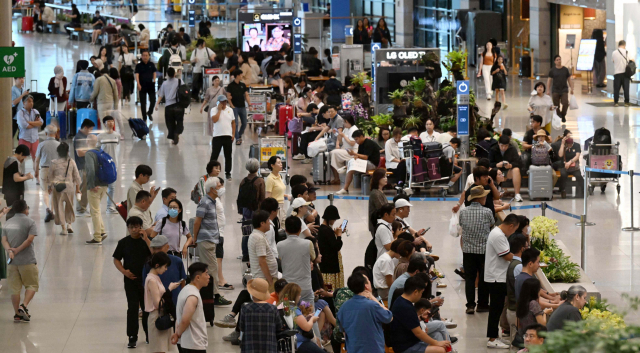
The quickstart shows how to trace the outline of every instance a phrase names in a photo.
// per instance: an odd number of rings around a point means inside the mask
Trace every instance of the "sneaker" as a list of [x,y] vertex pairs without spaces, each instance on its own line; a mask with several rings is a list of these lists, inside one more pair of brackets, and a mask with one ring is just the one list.
[[239,339],[239,332],[234,330],[229,335],[225,336],[222,337],[223,341],[227,341],[230,342]]
[[509,349],[510,347],[511,346],[504,343],[497,339],[496,340],[487,342],[487,346],[488,348],[501,349]]
[[226,174],[226,180],[231,181],[232,179],[232,178],[231,174]]
[[443,322],[445,325],[447,329],[453,329],[457,328],[458,325],[453,320],[449,318],[450,319],[445,319]]
[[620,104],[616,103],[615,102],[614,107],[619,107],[619,105]]
[[308,158],[303,160],[300,162],[303,164],[311,164],[313,160],[314,159]]
[[503,110],[506,110],[508,108],[508,104],[506,103],[505,102],[502,106]]
[[455,273],[458,275],[464,280],[466,279],[465,276],[464,272],[459,269],[455,269],[454,272]]
[[116,209],[112,208],[108,208],[106,211],[107,214],[118,214],[118,211]]
[[30,318],[26,311],[21,307],[19,307],[18,312],[18,314],[23,322],[29,322],[30,320]]
[[230,314],[228,314],[224,316],[222,320],[215,321],[213,325],[224,328],[235,328],[237,324],[235,318],[235,317]]
[[129,339],[128,346],[126,347],[131,348],[136,348],[137,344],[137,338],[133,336],[130,336]]
[[345,166],[346,167],[342,167],[337,170],[337,171],[339,174],[343,174],[347,172],[347,167]]
[[488,305],[486,306],[482,306],[478,305],[476,308],[476,312],[482,313],[483,312],[488,312],[490,311],[490,307]]
[[523,202],[523,200],[520,194],[516,194],[514,198],[515,201],[518,202]]
[[452,345],[458,342],[459,341],[458,337],[450,336],[450,341]]
[[336,191],[336,195],[346,195],[348,194],[348,190],[342,189],[340,190],[337,192]]
[[221,295],[219,295],[214,301],[214,306],[228,306],[232,304],[232,301],[230,301],[225,298]]
[[441,282],[437,282],[437,288],[446,288],[447,286],[447,284]]
[[304,160],[305,158],[306,157],[302,154],[298,154],[295,156],[291,158],[294,160]]
[[68,225],[67,228],[67,232],[70,234],[74,233],[73,229],[72,229],[71,225]]
[[60,231],[60,235],[68,235],[68,232],[66,228],[62,228],[61,233]]
[[630,107],[630,103],[624,103],[625,107]]
[[54,216],[52,211],[48,209],[46,211],[46,215],[44,219],[44,222],[47,223],[54,219]]
[[103,241],[107,238],[107,234],[106,233],[102,233],[101,236],[102,241]]
[[84,242],[88,245],[102,245],[102,242],[101,241],[97,241],[94,239]]
[[470,314],[471,315],[475,313],[475,312],[474,308],[467,308],[465,312],[466,314]]

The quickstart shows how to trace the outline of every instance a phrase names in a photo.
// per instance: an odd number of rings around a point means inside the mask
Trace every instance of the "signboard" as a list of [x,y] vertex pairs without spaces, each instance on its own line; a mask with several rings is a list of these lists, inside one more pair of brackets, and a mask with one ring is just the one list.
[[301,25],[301,18],[297,17],[295,17],[293,21],[293,26],[296,27],[300,27]]
[[579,71],[591,71],[593,67],[594,59],[596,49],[597,39],[582,39],[580,42],[578,57],[576,68]]
[[469,94],[470,92],[469,81],[461,80],[456,82],[457,96],[457,122],[458,136],[469,136]]
[[298,33],[294,33],[294,37],[293,46],[294,54],[301,54],[302,50],[302,35]]
[[189,27],[195,27],[195,11],[193,10],[189,10],[188,13],[188,19]]
[[336,70],[340,70],[340,55],[339,53],[335,53],[333,54],[332,55],[332,69]]
[[0,47],[0,77],[13,77],[13,78],[25,76],[25,62],[24,47]]

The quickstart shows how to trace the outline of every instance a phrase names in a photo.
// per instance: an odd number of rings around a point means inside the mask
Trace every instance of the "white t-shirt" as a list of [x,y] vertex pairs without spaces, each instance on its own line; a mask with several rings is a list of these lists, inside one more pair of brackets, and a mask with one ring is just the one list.
[[[235,120],[234,114],[232,109],[227,105],[226,109],[222,111],[219,118],[217,122],[213,124],[213,137],[222,136],[234,136],[234,132],[232,128],[232,124]],[[210,119],[218,113],[218,105],[210,110]]]
[[[348,151],[351,150],[357,151],[358,147],[358,144],[356,143],[352,146],[343,139],[341,144],[341,148]],[[352,135],[358,128],[358,127],[354,125],[347,129],[343,129],[343,133],[347,136],[349,140],[353,141]]]
[[393,241],[393,236],[390,224],[382,219],[379,219],[378,222],[383,224],[377,228],[375,235],[375,243],[378,251],[377,254],[377,259],[388,250],[383,247]]
[[302,225],[301,226],[301,234],[306,230],[308,230],[309,229],[307,225],[305,220],[303,218],[299,217],[298,217],[301,221]]
[[423,143],[432,142],[436,142],[437,139],[440,135],[440,133],[433,131],[432,135],[429,135],[427,131],[424,132],[419,135],[419,136]]
[[377,259],[374,265],[373,270],[373,274],[374,284],[376,288],[389,288],[386,281],[385,276],[389,275],[393,275],[396,266],[395,259],[391,258],[387,252],[385,252]]
[[468,176],[466,181],[464,190],[468,190],[475,182],[475,180],[473,174],[468,175]]
[[506,283],[508,269],[510,262],[506,261],[502,257],[510,253],[510,246],[507,238],[499,227],[495,227],[489,234],[487,241],[485,256],[485,273],[484,278],[485,282],[492,283],[497,282],[502,283]]
[[278,258],[278,253],[276,240],[275,235],[275,227],[274,223],[270,219],[270,229],[265,234],[269,246],[274,254],[275,257]]
[[631,59],[626,49],[618,48],[613,51],[612,58],[612,60],[614,64],[614,74],[618,74],[626,72],[627,60]]
[[447,132],[439,134],[440,135],[436,138],[436,142],[438,142],[442,144],[450,142],[450,140],[454,137]]
[[[125,66],[133,66],[133,62],[135,58],[134,54],[132,53],[128,53],[118,56],[118,62],[123,63],[124,67]],[[123,62],[123,58],[124,58],[124,62]]]

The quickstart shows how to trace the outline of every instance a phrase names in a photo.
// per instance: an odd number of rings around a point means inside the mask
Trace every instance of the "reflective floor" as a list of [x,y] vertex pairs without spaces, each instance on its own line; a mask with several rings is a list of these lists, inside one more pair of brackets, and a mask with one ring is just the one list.
[[[26,199],[31,207],[31,217],[38,221],[39,231],[35,244],[40,274],[40,289],[30,306],[33,321],[28,324],[13,324],[9,291],[4,280],[0,295],[0,351],[4,353],[25,352],[110,352],[127,351],[125,327],[126,303],[121,274],[114,267],[112,257],[117,241],[125,235],[124,222],[116,215],[104,215],[108,238],[102,246],[88,246],[83,243],[90,238],[90,218],[82,217],[76,220],[73,235],[61,236],[53,223],[45,224],[41,192],[33,181],[27,183]],[[615,304],[623,304],[621,293],[640,295],[640,238],[635,242],[636,233],[621,232],[621,228],[631,225],[629,177],[623,176],[621,180],[622,192],[618,199],[612,184],[604,195],[598,192],[588,200],[588,218],[597,225],[587,228],[587,273],[606,299]],[[177,147],[167,141],[162,109],[155,116],[150,135],[145,141],[132,140],[128,127],[118,151],[120,185],[116,191],[116,200],[123,200],[137,164],[148,164],[154,169],[153,184],[163,187],[170,186],[178,190],[178,196],[187,206],[187,214],[193,215],[196,206],[189,199],[189,194],[200,175],[204,174],[210,151],[210,140],[204,133],[204,117],[199,114],[199,104],[195,104],[185,118],[185,131]],[[436,265],[446,276],[447,288],[441,289],[446,301],[441,311],[447,317],[451,317],[460,325],[450,333],[461,338],[456,346],[459,352],[485,352],[487,314],[464,315],[464,283],[452,272],[462,259],[458,240],[448,236],[448,224],[454,202],[416,202],[410,217],[413,227],[431,227],[428,236],[441,260]],[[585,102],[607,102],[611,99],[600,94],[586,95],[581,93],[579,84],[575,87],[581,108],[569,112],[567,126],[581,142],[592,135],[595,128],[605,126],[611,131],[615,141],[619,141],[624,169],[637,169],[640,108],[595,108]],[[27,81],[37,78],[40,92],[44,91],[56,64],[62,65],[70,78],[76,61],[94,54],[98,48],[82,42],[71,42],[63,35],[13,34],[17,46],[25,46],[27,55]],[[343,218],[350,220],[350,236],[344,238],[343,259],[346,274],[361,263],[370,234],[357,229],[366,229],[366,201],[338,200],[336,204]],[[528,120],[526,104],[534,83],[511,76],[507,92],[509,108],[501,113],[500,126],[512,128],[517,134],[523,134]],[[226,278],[237,289],[224,293],[227,299],[235,300],[240,288],[240,234],[238,225],[229,221],[226,228],[224,272]],[[228,219],[236,220],[235,200],[251,144],[258,138],[248,129],[243,146],[233,146],[233,181],[228,184],[225,205]],[[556,237],[565,243],[576,261],[580,260],[580,232],[572,218],[550,212],[547,214],[559,221],[560,234]],[[209,352],[240,352],[238,348],[221,340],[231,329],[209,328]],[[553,207],[575,214],[582,214],[583,200],[570,199],[551,201]],[[294,162],[291,173],[309,175],[310,166]],[[488,112],[492,105],[481,92],[478,100],[482,112]],[[121,108],[126,117],[140,114],[133,105],[126,104]],[[539,209],[516,212],[531,217],[541,214]],[[323,186],[317,194],[325,195],[339,188]],[[230,311],[229,307],[216,309],[218,319]],[[640,316],[630,312],[627,321],[640,322]],[[316,204],[321,212],[329,202],[320,199]],[[160,206],[160,198],[150,207],[154,213]],[[146,344],[140,344],[136,351],[147,352]],[[27,172],[33,169],[28,161]],[[531,204],[525,196],[524,205]]]

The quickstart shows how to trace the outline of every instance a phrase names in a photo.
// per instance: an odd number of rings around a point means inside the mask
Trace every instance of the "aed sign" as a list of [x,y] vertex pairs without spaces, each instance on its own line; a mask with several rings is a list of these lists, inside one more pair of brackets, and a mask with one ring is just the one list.
[[25,76],[25,62],[24,47],[0,47],[0,77],[13,77],[13,78]]
[[389,60],[398,60],[396,59],[405,60],[413,60],[418,59],[423,56],[426,52],[422,51],[394,51],[390,52],[386,52],[386,59]]

